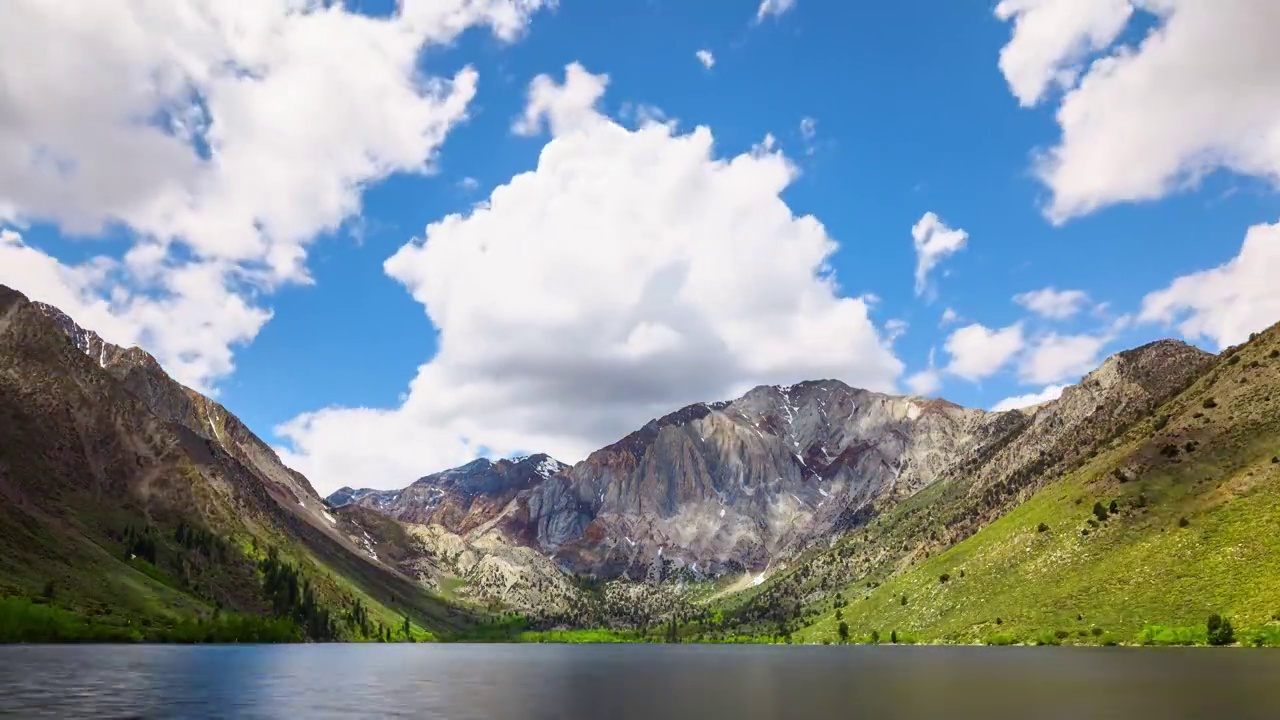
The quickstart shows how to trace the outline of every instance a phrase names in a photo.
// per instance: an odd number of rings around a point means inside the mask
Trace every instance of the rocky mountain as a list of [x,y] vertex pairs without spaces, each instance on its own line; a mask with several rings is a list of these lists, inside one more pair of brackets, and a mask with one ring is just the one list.
[[276,618],[308,638],[371,637],[411,616],[419,627],[443,632],[469,624],[469,616],[432,596],[400,571],[376,559],[342,531],[306,478],[282,465],[276,454],[221,405],[171,379],[147,352],[113,346],[57,310],[0,285],[0,567],[0,595],[43,596],[76,627],[85,618],[119,638],[166,638],[178,632],[220,632],[214,619],[234,615],[250,619],[234,627],[280,630],[286,625],[253,625],[252,618]]
[[[907,641],[1069,644],[1204,644],[1216,641],[1207,635],[1206,618],[1220,613],[1233,623],[1236,643],[1279,646],[1280,548],[1273,529],[1280,523],[1280,326],[1275,326],[1210,359],[1171,342],[1156,343],[1114,356],[1056,405],[1030,411],[1031,423],[1018,439],[1060,452],[1058,461],[1021,488],[1016,474],[999,477],[1000,462],[964,481],[958,476],[914,501],[899,505],[822,553],[774,578],[741,608],[735,622],[792,630],[802,642],[840,642],[842,623],[856,639],[891,629]],[[1030,445],[1006,449],[1006,461],[1029,456]],[[952,534],[947,531],[971,526],[972,532]],[[1117,417],[1138,418],[1124,425]]]
[[420,479],[404,491],[339,491],[329,501],[339,505],[359,495],[359,505],[416,526],[437,527],[435,541],[419,545],[437,556],[440,532],[458,547],[526,548],[552,559],[564,572],[630,580],[654,580],[679,575],[697,580],[747,572],[759,582],[809,548],[824,546],[926,488],[942,488],[967,508],[948,521],[947,532],[957,539],[970,533],[1152,411],[1203,373],[1215,357],[1182,342],[1162,341],[1114,355],[1058,399],[1029,409],[998,413],[963,408],[942,400],[885,395],[852,388],[833,379],[780,387],[758,387],[735,401],[695,404],[656,420],[573,466],[541,467],[544,456],[492,463],[486,460]]

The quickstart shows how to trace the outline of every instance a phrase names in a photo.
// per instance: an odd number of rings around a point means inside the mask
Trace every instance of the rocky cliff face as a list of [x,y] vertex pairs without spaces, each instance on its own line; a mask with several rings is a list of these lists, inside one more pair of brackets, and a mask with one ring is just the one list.
[[946,401],[871,393],[829,379],[783,387],[758,387],[735,401],[693,405],[656,420],[573,466],[529,472],[530,461],[483,461],[423,478],[402,492],[341,491],[329,499],[336,504],[352,501],[409,522],[440,525],[472,540],[496,533],[511,543],[537,549],[571,571],[639,580],[683,569],[695,577],[747,570],[756,573],[873,516],[876,510],[938,481],[954,484],[956,491],[990,496],[993,509],[1002,497],[1024,491],[1078,459],[1193,381],[1214,357],[1181,342],[1161,341],[1113,356],[1057,400],[1026,410],[997,413],[959,407]]
[[281,495],[297,506],[308,510],[307,516],[321,528],[326,522],[318,495],[304,476],[284,466],[274,451],[220,404],[172,379],[151,355],[136,347],[126,349],[104,341],[93,331],[82,328],[58,308],[34,301],[30,307],[48,318],[83,352],[103,369],[120,380],[129,393],[141,400],[150,412],[163,419],[177,423],[219,446],[233,457],[263,474]]
[[543,453],[518,458],[497,460],[478,459],[466,465],[424,477],[400,491],[341,488],[326,499],[334,508],[355,504],[405,522],[424,525],[438,525],[453,533],[464,535],[496,519],[517,495],[533,488],[568,467]]

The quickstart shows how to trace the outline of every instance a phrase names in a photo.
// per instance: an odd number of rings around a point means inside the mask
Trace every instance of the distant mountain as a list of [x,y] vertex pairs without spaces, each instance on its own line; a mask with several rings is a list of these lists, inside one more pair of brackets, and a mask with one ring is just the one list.
[[1025,486],[1056,465],[1080,455],[1191,381],[1213,357],[1181,342],[1164,341],[1114,356],[1059,399],[1030,410],[998,413],[963,408],[943,400],[887,395],[856,389],[831,379],[781,387],[758,387],[735,401],[695,404],[654,421],[570,468],[543,456],[493,463],[483,460],[423,478],[401,492],[341,491],[328,498],[335,506],[355,502],[405,522],[440,525],[459,536],[481,527],[499,529],[509,542],[537,549],[572,571],[610,577],[645,578],[654,565],[685,568],[701,577],[743,571],[760,572],[867,520],[879,505],[890,504],[944,478],[965,476],[980,486],[995,484]]
[[[396,569],[377,560],[340,528],[306,478],[282,465],[276,454],[221,405],[171,379],[151,356],[139,349],[114,346],[51,306],[32,302],[14,290],[0,285],[0,594],[41,598],[69,618],[70,635],[104,633],[106,637],[174,639],[218,632],[271,633],[291,624],[299,636],[318,639],[370,637],[401,626],[407,614],[421,631],[448,631],[468,625],[471,616],[434,597]],[[225,627],[233,615],[250,619]]]

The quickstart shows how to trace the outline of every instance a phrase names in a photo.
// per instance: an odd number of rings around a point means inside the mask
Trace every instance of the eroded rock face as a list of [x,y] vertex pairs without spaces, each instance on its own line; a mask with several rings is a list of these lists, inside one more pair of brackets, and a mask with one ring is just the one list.
[[878,394],[826,379],[784,387],[759,387],[731,402],[695,404],[656,420],[569,468],[542,456],[495,462],[485,460],[423,478],[403,491],[339,491],[330,502],[354,502],[408,522],[442,527],[472,541],[482,536],[536,549],[568,571],[639,580],[674,569],[697,576],[746,571],[756,573],[875,515],[875,509],[938,481],[953,483],[960,492],[1009,494],[1034,489],[1039,481],[1070,464],[1192,382],[1212,361],[1214,356],[1177,341],[1161,341],[1113,356],[1057,400],[1024,410],[996,413],[964,408],[941,400]]
[[206,441],[217,445],[231,456],[268,480],[267,489],[279,501],[320,529],[331,533],[332,517],[326,513],[318,495],[304,476],[285,466],[274,451],[222,405],[172,379],[151,355],[137,347],[123,348],[105,341],[95,332],[82,328],[58,308],[33,301],[31,307],[47,318],[95,363],[122,382],[125,389],[157,417],[180,425]]
[[851,388],[837,381],[826,380],[783,387],[758,387],[734,402],[695,405],[655,421],[532,490],[528,496],[529,518],[539,547],[577,569],[607,576],[642,573],[661,558],[702,574],[766,567],[772,560],[831,531],[863,507],[882,498],[910,493],[934,481],[950,460],[984,436],[983,429],[994,415],[935,400],[890,396]]
[[1002,415],[962,408],[944,401],[884,395],[851,388],[837,381],[814,381],[786,387],[759,387],[733,402],[696,404],[654,421],[570,468],[542,456],[495,462],[483,460],[425,478],[394,494],[344,489],[328,499],[334,504],[353,502],[414,524],[439,525],[466,538],[496,530],[511,543],[535,548],[571,571],[614,577],[643,578],[655,567],[685,568],[696,576],[748,569],[761,570],[780,557],[855,522],[870,503],[911,493],[934,481],[955,457],[1000,433]]
[[463,466],[424,477],[401,491],[354,490],[343,488],[328,497],[328,502],[336,507],[353,504],[372,509],[401,521],[423,525],[439,525],[452,533],[464,535],[498,518],[517,495],[542,483],[568,467],[543,453],[523,457],[494,461],[479,459]]

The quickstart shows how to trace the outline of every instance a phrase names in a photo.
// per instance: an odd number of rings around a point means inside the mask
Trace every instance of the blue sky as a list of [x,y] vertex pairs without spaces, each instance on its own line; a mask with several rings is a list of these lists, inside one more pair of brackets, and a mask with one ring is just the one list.
[[[28,164],[0,169],[0,220],[8,216],[10,253],[0,255],[0,281],[67,307],[81,322],[158,355],[176,376],[211,392],[328,491],[341,484],[393,487],[477,453],[552,450],[577,455],[678,402],[718,398],[753,382],[793,382],[811,371],[906,393],[912,388],[966,405],[989,407],[1077,380],[1108,353],[1174,335],[1214,351],[1275,320],[1276,296],[1260,281],[1280,204],[1272,181],[1280,167],[1265,138],[1280,125],[1275,104],[1248,102],[1266,89],[1212,79],[1280,73],[1276,52],[1242,37],[1231,74],[1221,68],[1221,35],[1199,36],[1194,2],[1152,14],[1127,2],[688,3],[674,0],[457,3],[465,31],[428,16],[416,30],[415,76],[408,85],[477,74],[464,117],[367,90],[396,69],[394,57],[317,73],[318,91],[291,96],[284,71],[272,91],[284,118],[251,112],[241,119],[228,91],[179,73],[188,91],[165,98],[166,117],[195,117],[183,130],[168,120],[165,137],[241,158],[263,186],[221,206],[197,196],[181,212],[153,200],[169,185],[156,182],[121,200],[88,182],[38,196],[18,186],[47,169]],[[609,307],[610,277],[626,264],[562,265],[521,276],[545,238],[569,258],[638,242],[627,251],[642,259],[668,220],[639,196],[592,198],[626,191],[609,174],[638,175],[647,149],[604,165],[604,146],[571,142],[605,130],[583,117],[602,118],[636,143],[642,126],[654,117],[674,124],[652,139],[658,149],[704,126],[714,139],[714,159],[763,158],[736,182],[768,186],[771,169],[790,168],[780,199],[795,217],[812,216],[838,247],[778,293],[817,293],[814,304],[763,306],[750,312],[778,317],[754,329],[796,352],[726,338],[724,348],[643,356],[654,360],[575,362],[574,343],[610,331],[587,322],[592,297]],[[763,201],[689,225],[698,229],[680,243],[723,232],[713,250],[680,262],[685,291],[712,276],[759,272],[739,252],[786,266],[791,250],[776,249],[769,234],[734,244],[736,211],[758,226],[774,216],[750,215]],[[103,143],[131,143],[85,121],[85,140],[0,124],[0,145],[47,149],[88,178]],[[912,229],[927,213],[965,235],[962,248],[939,257],[918,294]],[[1232,101],[1196,120],[1205,97],[1164,71],[1163,53],[1203,65],[1205,82]],[[548,187],[506,207],[494,199],[491,223],[471,221],[474,205],[524,172],[546,177]],[[365,0],[317,32],[357,34],[358,13],[387,26],[401,21],[392,3]],[[585,186],[557,184],[539,154],[583,151]],[[1013,297],[1051,287],[1084,298],[1047,318]],[[729,300],[681,306],[681,321],[740,326]],[[254,123],[293,127],[316,142],[280,159],[264,159],[292,133],[249,128],[241,145],[229,134]],[[1232,31],[1274,14],[1265,2],[1237,0],[1215,21]],[[464,262],[445,250],[474,243],[510,243],[507,260]],[[537,132],[513,132],[525,112],[533,80],[547,75],[548,105],[532,117]],[[306,184],[340,160],[346,203]],[[226,250],[239,208],[263,250]],[[437,357],[447,303],[457,350],[452,360],[420,374]],[[690,181],[690,203],[732,202],[736,191]],[[1250,227],[1259,226],[1255,262],[1196,276],[1235,259]],[[1114,72],[1089,64],[1128,43],[1135,65]],[[775,245],[800,248],[811,233],[788,220]],[[522,366],[522,334],[511,326],[548,324]],[[541,203],[584,218],[539,228]],[[422,126],[385,148],[380,139],[423,112]],[[566,65],[580,63],[586,96],[567,90]],[[41,26],[56,41],[70,20],[47,14]],[[302,248],[292,272],[270,248]],[[50,114],[69,107],[32,94],[31,107]],[[543,366],[562,360],[572,377],[552,380]],[[269,32],[294,32],[283,10]],[[1036,170],[1059,152],[1060,174]],[[424,231],[453,213],[458,226]],[[1047,21],[1060,38],[1030,34]],[[786,338],[813,313],[816,327]],[[585,284],[571,298],[555,286]]]

